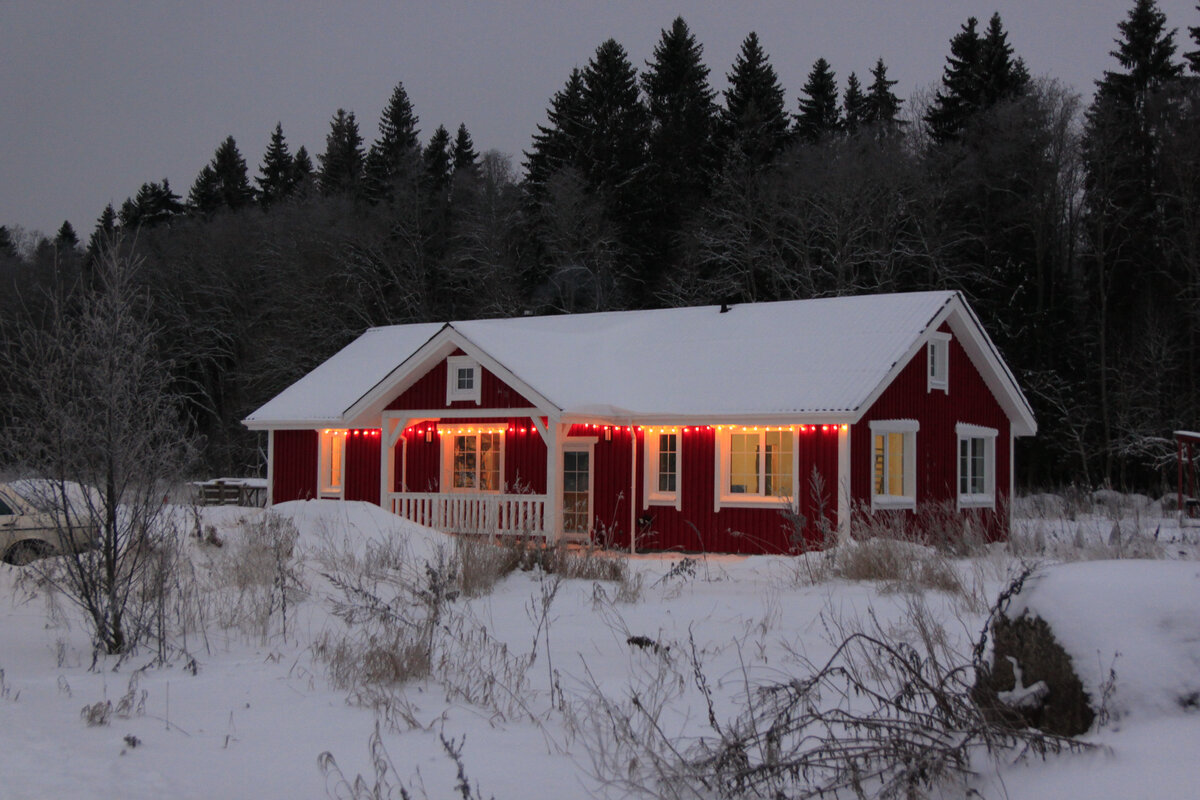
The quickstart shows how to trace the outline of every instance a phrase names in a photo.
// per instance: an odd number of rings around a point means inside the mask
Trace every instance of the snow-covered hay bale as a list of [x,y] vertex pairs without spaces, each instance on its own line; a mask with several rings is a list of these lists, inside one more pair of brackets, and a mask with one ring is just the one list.
[[1195,711],[1200,704],[1200,564],[1193,562],[1119,560],[1072,563],[1045,568],[1031,576],[992,623],[992,651],[979,675],[975,693],[981,704],[1002,716],[1054,733],[1074,735],[1087,731],[1096,719],[1117,721],[1131,716],[1144,718]]

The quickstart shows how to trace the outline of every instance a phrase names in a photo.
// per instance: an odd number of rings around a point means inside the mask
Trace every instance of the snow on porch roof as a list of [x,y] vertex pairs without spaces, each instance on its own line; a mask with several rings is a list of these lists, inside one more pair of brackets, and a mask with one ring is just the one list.
[[[956,296],[954,292],[940,291],[733,305],[723,314],[717,306],[451,322],[448,326],[567,414],[611,418],[685,416],[769,416],[808,413],[847,413],[856,410],[915,344],[937,314]],[[311,422],[332,424],[446,325],[418,324],[373,328],[245,419],[253,429]]]

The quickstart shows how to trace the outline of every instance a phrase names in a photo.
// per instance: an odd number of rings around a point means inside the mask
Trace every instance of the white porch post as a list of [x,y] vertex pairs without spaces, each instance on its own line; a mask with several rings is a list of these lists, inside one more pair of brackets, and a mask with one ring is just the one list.
[[548,417],[544,425],[540,417],[534,416],[532,420],[542,437],[547,449],[546,462],[546,503],[543,523],[546,528],[546,535],[548,540],[552,538],[556,544],[562,534],[562,500],[559,488],[559,479],[562,471],[561,460],[561,446],[564,431],[562,426],[554,417]]
[[390,417],[385,414],[381,420],[380,506],[395,514],[388,497],[394,485],[394,448],[408,422],[408,417]]
[[851,449],[850,445],[851,437],[849,425],[839,426],[838,443],[837,509],[838,521],[838,535],[839,543],[845,543],[851,539]]
[[275,431],[273,428],[268,430],[267,455],[267,482],[266,501],[265,505],[269,508],[273,505],[274,473],[274,437]]

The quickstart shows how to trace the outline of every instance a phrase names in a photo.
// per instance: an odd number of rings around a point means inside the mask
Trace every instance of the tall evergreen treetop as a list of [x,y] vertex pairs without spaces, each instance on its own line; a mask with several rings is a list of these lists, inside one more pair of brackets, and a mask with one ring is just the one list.
[[326,149],[324,154],[318,156],[321,166],[319,181],[321,192],[328,196],[342,193],[355,195],[360,191],[363,174],[363,143],[354,114],[339,108],[331,121],[331,128],[326,138]]
[[1126,19],[1117,24],[1122,36],[1116,40],[1117,48],[1109,54],[1117,59],[1124,72],[1105,71],[1104,76],[1098,83],[1098,94],[1115,100],[1121,105],[1132,108],[1143,106],[1149,94],[1181,76],[1184,66],[1173,59],[1177,48],[1174,39],[1177,29],[1166,29],[1166,17],[1153,0],[1136,0]]
[[1029,90],[1029,76],[1022,59],[1014,57],[998,14],[993,14],[986,33],[982,37],[977,30],[978,21],[973,16],[951,40],[951,53],[943,73],[942,84],[925,116],[926,125],[933,140],[940,144],[956,139],[972,116],[1001,102],[1022,96]]
[[73,227],[69,221],[64,221],[57,233],[54,242],[60,252],[67,251],[73,251],[79,246],[79,239]]
[[552,98],[547,113],[548,125],[538,125],[530,152],[526,154],[526,169],[528,183],[533,187],[541,187],[555,173],[567,166],[580,166],[584,143],[585,117],[583,72],[577,68],[572,70],[564,86]]
[[369,196],[379,199],[389,196],[396,181],[413,170],[421,155],[417,117],[403,84],[397,83],[380,118],[378,139],[373,143],[367,156],[366,173]]
[[902,101],[891,91],[898,81],[888,79],[886,65],[881,57],[871,71],[872,82],[868,90],[864,123],[890,130],[899,124],[898,115]]
[[459,124],[452,150],[453,171],[455,175],[477,174],[478,169],[478,154],[475,149],[469,131],[464,123]]
[[[1198,49],[1186,53],[1185,56],[1190,66],[1190,70],[1194,73],[1200,73],[1200,26],[1190,26],[1188,30],[1194,44],[1196,44]],[[1200,11],[1200,5],[1197,5],[1195,10]]]
[[443,125],[439,125],[432,136],[423,153],[423,160],[425,180],[430,190],[437,194],[443,193],[451,181],[453,164],[451,150],[451,141],[449,133]]
[[7,258],[17,258],[17,249],[12,234],[6,225],[0,225],[0,257]]
[[644,161],[644,144],[647,138],[648,122],[645,109],[640,101],[637,72],[630,62],[624,48],[613,38],[601,44],[583,71],[583,105],[586,115],[586,126],[584,130],[584,172],[593,186],[615,188],[623,185],[642,168]]
[[282,131],[281,123],[277,122],[266,151],[256,179],[259,189],[259,199],[262,206],[266,208],[292,195],[296,185],[295,165]]
[[115,239],[117,228],[117,215],[113,206],[110,202],[102,212],[89,239],[86,252],[86,261],[91,264]]
[[703,64],[703,47],[695,38],[682,17],[677,17],[669,30],[663,30],[641,80],[650,119],[650,139],[648,147],[652,164],[658,165],[661,172],[672,172],[677,167],[701,169],[711,160],[711,141],[716,121],[715,92],[709,84],[709,68]]
[[217,179],[222,205],[231,210],[237,210],[251,204],[254,199],[254,192],[250,185],[247,173],[247,165],[239,150],[233,136],[228,136],[216,150],[212,163],[212,168]]
[[203,216],[209,216],[222,206],[222,198],[217,176],[211,164],[203,167],[194,182],[188,194],[187,205],[193,212]]
[[151,182],[142,184],[136,196],[128,199],[123,203],[119,215],[121,227],[132,230],[141,226],[152,227],[169,222],[185,210],[179,196],[172,191],[168,179],[164,178],[161,183]]
[[799,100],[799,113],[796,119],[796,131],[806,142],[816,143],[832,135],[840,130],[842,123],[838,99],[838,91],[835,74],[828,62],[822,57],[815,62],[802,90],[803,94]]
[[865,124],[868,108],[868,100],[855,73],[851,72],[848,77],[846,89],[843,95],[842,107],[843,111],[843,126],[847,133],[853,135]]
[[767,164],[781,151],[788,141],[788,119],[785,109],[784,89],[760,44],[756,32],[751,32],[744,41],[727,79],[730,87],[724,91],[725,106],[721,114],[721,136],[727,159],[732,155],[742,158],[753,168]]

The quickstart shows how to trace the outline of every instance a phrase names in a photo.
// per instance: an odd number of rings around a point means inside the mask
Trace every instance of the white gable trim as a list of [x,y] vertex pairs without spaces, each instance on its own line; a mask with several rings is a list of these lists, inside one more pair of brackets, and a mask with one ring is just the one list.
[[1037,424],[1027,400],[978,319],[960,294],[956,291],[929,321],[922,332],[902,357],[896,361],[882,380],[856,410],[855,422],[860,421],[901,372],[937,333],[943,322],[948,322],[953,333],[1010,421],[1013,436],[1031,436],[1037,433]]
[[[348,422],[378,418],[388,403],[422,378],[436,365],[460,349],[533,404],[542,415],[558,417],[560,410],[553,403],[518,377],[447,323],[437,334],[402,362],[345,412],[342,418]],[[480,410],[472,410],[472,414],[478,415]],[[524,416],[517,412],[514,416]]]

